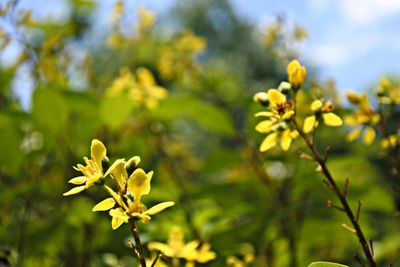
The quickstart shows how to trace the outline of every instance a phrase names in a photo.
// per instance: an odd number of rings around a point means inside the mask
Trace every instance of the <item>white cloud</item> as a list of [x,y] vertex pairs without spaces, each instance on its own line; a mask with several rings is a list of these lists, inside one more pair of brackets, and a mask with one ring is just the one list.
[[378,47],[382,46],[382,44],[388,38],[378,32],[366,32],[361,34],[355,35],[351,32],[349,32],[335,38],[330,39],[323,43],[311,44],[311,49],[314,62],[322,66],[340,66],[365,55],[369,52]]

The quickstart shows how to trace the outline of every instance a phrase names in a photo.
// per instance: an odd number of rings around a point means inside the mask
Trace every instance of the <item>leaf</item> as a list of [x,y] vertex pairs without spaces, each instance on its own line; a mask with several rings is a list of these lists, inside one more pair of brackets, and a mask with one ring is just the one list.
[[170,121],[179,118],[186,118],[192,120],[205,129],[215,134],[230,135],[234,135],[234,128],[229,114],[223,109],[214,104],[188,96],[183,97],[171,96],[160,104],[158,108],[154,110],[154,116],[159,119]]
[[308,267],[348,267],[347,265],[337,264],[339,263],[325,262],[313,262],[315,263],[311,263]]
[[103,122],[112,129],[114,130],[120,127],[128,118],[134,106],[134,102],[125,95],[120,95],[118,96],[106,97],[101,101],[100,108],[100,116]]
[[33,101],[32,114],[34,119],[42,129],[46,131],[57,132],[63,129],[66,125],[68,117],[68,108],[67,104],[63,98],[58,91],[51,89],[37,89],[34,93],[33,97]]

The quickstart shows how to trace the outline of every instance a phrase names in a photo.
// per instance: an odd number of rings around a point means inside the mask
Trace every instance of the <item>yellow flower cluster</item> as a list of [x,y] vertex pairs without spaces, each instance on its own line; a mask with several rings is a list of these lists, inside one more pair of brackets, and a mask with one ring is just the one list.
[[172,41],[159,49],[159,54],[157,62],[157,67],[163,79],[169,80],[176,76],[182,75],[188,70],[194,69],[196,66],[195,58],[206,48],[206,43],[204,38],[197,36],[190,30],[186,30],[175,38],[171,40]]
[[[260,147],[260,151],[264,152],[274,147],[279,143],[282,149],[286,151],[289,149],[292,142],[299,134],[300,129],[298,128],[296,120],[296,98],[298,91],[304,84],[306,76],[306,69],[296,60],[294,60],[287,65],[288,82],[282,82],[277,89],[272,88],[264,92],[260,92],[254,95],[253,100],[258,103],[267,108],[267,111],[262,111],[255,114],[256,117],[267,117],[256,125],[256,130],[261,133],[267,134]],[[311,111],[314,113],[306,118],[303,124],[303,130],[304,134],[312,132],[318,125],[321,119],[327,126],[339,126],[343,124],[341,118],[332,112],[333,104],[329,101],[325,103],[321,100],[314,100],[311,105]]]
[[107,95],[112,96],[119,95],[127,92],[129,98],[130,98],[137,104],[142,105],[149,109],[153,109],[157,107],[160,100],[166,99],[168,92],[165,88],[158,85],[157,84],[153,75],[149,70],[143,67],[139,67],[136,71],[136,77],[132,74],[128,68],[124,67],[120,71],[119,77],[116,78],[111,85],[107,90]]
[[394,85],[386,78],[382,78],[380,81],[377,91],[378,99],[380,103],[387,104],[400,104],[400,85]]
[[365,95],[358,95],[353,92],[348,92],[346,96],[349,102],[357,107],[357,109],[352,115],[345,117],[345,123],[355,128],[347,135],[347,140],[350,142],[355,140],[361,135],[363,136],[362,139],[365,144],[368,145],[372,144],[375,139],[376,135],[375,126],[381,121],[381,116],[372,109],[371,105],[367,96]]
[[180,257],[181,258],[186,260],[186,267],[190,267],[195,266],[195,261],[202,264],[210,261],[216,258],[216,253],[210,250],[210,243],[200,243],[197,239],[185,244],[184,239],[184,234],[182,230],[179,226],[173,226],[170,231],[169,238],[166,244],[158,242],[151,242],[147,245],[149,249],[155,251],[160,251],[163,255],[167,257],[172,258],[173,262],[179,261]]
[[303,131],[306,133],[312,132],[318,125],[319,118],[322,117],[322,119],[325,125],[334,127],[341,126],[342,122],[341,118],[332,112],[331,111],[333,108],[333,104],[329,101],[324,105],[322,101],[320,100],[314,100],[311,105],[311,107],[310,107],[314,114],[305,118],[303,126]]
[[[175,204],[171,201],[163,202],[148,209],[141,201],[141,196],[149,194],[150,190],[150,183],[154,172],[147,173],[142,169],[137,167],[140,162],[140,158],[135,156],[126,161],[123,159],[116,160],[108,169],[104,174],[103,169],[103,163],[108,165],[108,160],[106,148],[101,141],[94,139],[91,145],[91,160],[84,156],[85,165],[79,164],[74,168],[84,175],[73,178],[68,182],[77,186],[62,195],[67,196],[79,193],[87,189],[96,184],[103,186],[110,196],[94,206],[92,211],[108,211],[112,219],[112,228],[117,229],[122,223],[127,223],[131,220],[135,221],[139,220],[147,224],[151,218],[150,216],[160,212],[165,209]],[[117,187],[117,192],[105,183],[105,179],[110,175]]]

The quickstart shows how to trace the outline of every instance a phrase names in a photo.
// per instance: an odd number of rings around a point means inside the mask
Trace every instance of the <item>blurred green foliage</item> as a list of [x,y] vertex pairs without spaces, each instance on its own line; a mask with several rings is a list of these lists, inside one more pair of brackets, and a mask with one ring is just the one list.
[[[19,8],[18,0],[0,3],[2,20],[14,30],[0,29],[2,54],[8,46],[18,44],[23,48],[15,63],[0,66],[0,225],[0,266],[134,266],[136,262],[126,240],[131,236],[128,228],[111,229],[109,215],[91,213],[92,206],[104,198],[104,191],[83,192],[84,197],[62,198],[68,186],[66,182],[77,174],[72,167],[88,154],[87,148],[93,138],[103,140],[112,156],[140,155],[145,169],[155,169],[152,192],[148,205],[167,199],[176,201],[176,205],[141,228],[142,242],[165,241],[172,226],[181,225],[188,240],[197,239],[210,242],[219,257],[205,266],[225,266],[228,255],[241,259],[250,255],[254,256],[253,266],[307,266],[311,261],[326,260],[355,266],[354,254],[361,254],[356,238],[339,226],[346,221],[345,215],[325,206],[327,198],[335,201],[334,196],[321,182],[322,178],[314,164],[298,157],[296,150],[307,150],[297,141],[288,154],[276,149],[262,155],[257,149],[263,137],[254,131],[256,120],[252,115],[261,108],[251,102],[254,92],[277,86],[280,80],[286,80],[284,67],[289,60],[298,56],[292,45],[304,38],[299,26],[287,24],[280,18],[262,33],[236,13],[227,0],[181,1],[165,16],[157,18],[149,11],[136,12],[117,5],[110,14],[112,22],[106,35],[93,37],[96,26],[94,2],[70,0],[64,20],[35,19],[35,14]],[[365,147],[357,143],[345,143],[346,127],[332,130],[321,127],[318,146],[331,146],[328,165],[341,185],[350,177],[349,197],[354,206],[359,199],[364,202],[361,221],[367,236],[374,240],[378,266],[399,265],[399,198],[391,188],[395,180],[388,171],[388,162],[377,146]],[[153,74],[156,85],[168,89],[168,95],[150,108],[139,101],[133,101],[129,90],[113,96],[109,93],[122,68],[127,68],[134,74],[139,67],[145,67]],[[23,108],[13,89],[15,81],[21,80],[21,71],[30,77],[33,91],[30,108]],[[337,93],[331,84],[323,84],[311,73],[304,98],[309,103],[313,96],[328,95],[334,100]],[[348,112],[344,107],[338,107],[342,115]],[[18,86],[30,86],[21,82]]]

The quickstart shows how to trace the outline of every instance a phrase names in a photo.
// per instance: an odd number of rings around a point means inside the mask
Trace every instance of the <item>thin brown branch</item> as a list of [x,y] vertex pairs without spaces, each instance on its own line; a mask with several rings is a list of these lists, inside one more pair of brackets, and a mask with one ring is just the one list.
[[131,227],[131,231],[135,241],[135,244],[134,249],[135,247],[135,253],[137,254],[138,258],[139,261],[142,267],[146,267],[146,264],[145,259],[143,253],[143,247],[140,240],[140,236],[139,231],[134,220],[130,218],[129,222]]
[[315,146],[310,142],[310,139],[306,133],[305,134],[294,119],[293,124],[307,145],[314,155],[318,164],[320,165],[321,171],[331,185],[334,192],[340,201],[345,212],[347,216],[350,220],[354,228],[349,227],[345,224],[341,225],[347,230],[355,231],[354,232],[357,236],[366,258],[370,267],[376,267],[376,264],[367,241],[363,232],[350,206],[346,197],[337,185],[335,180],[329,170],[326,164],[326,161]]

